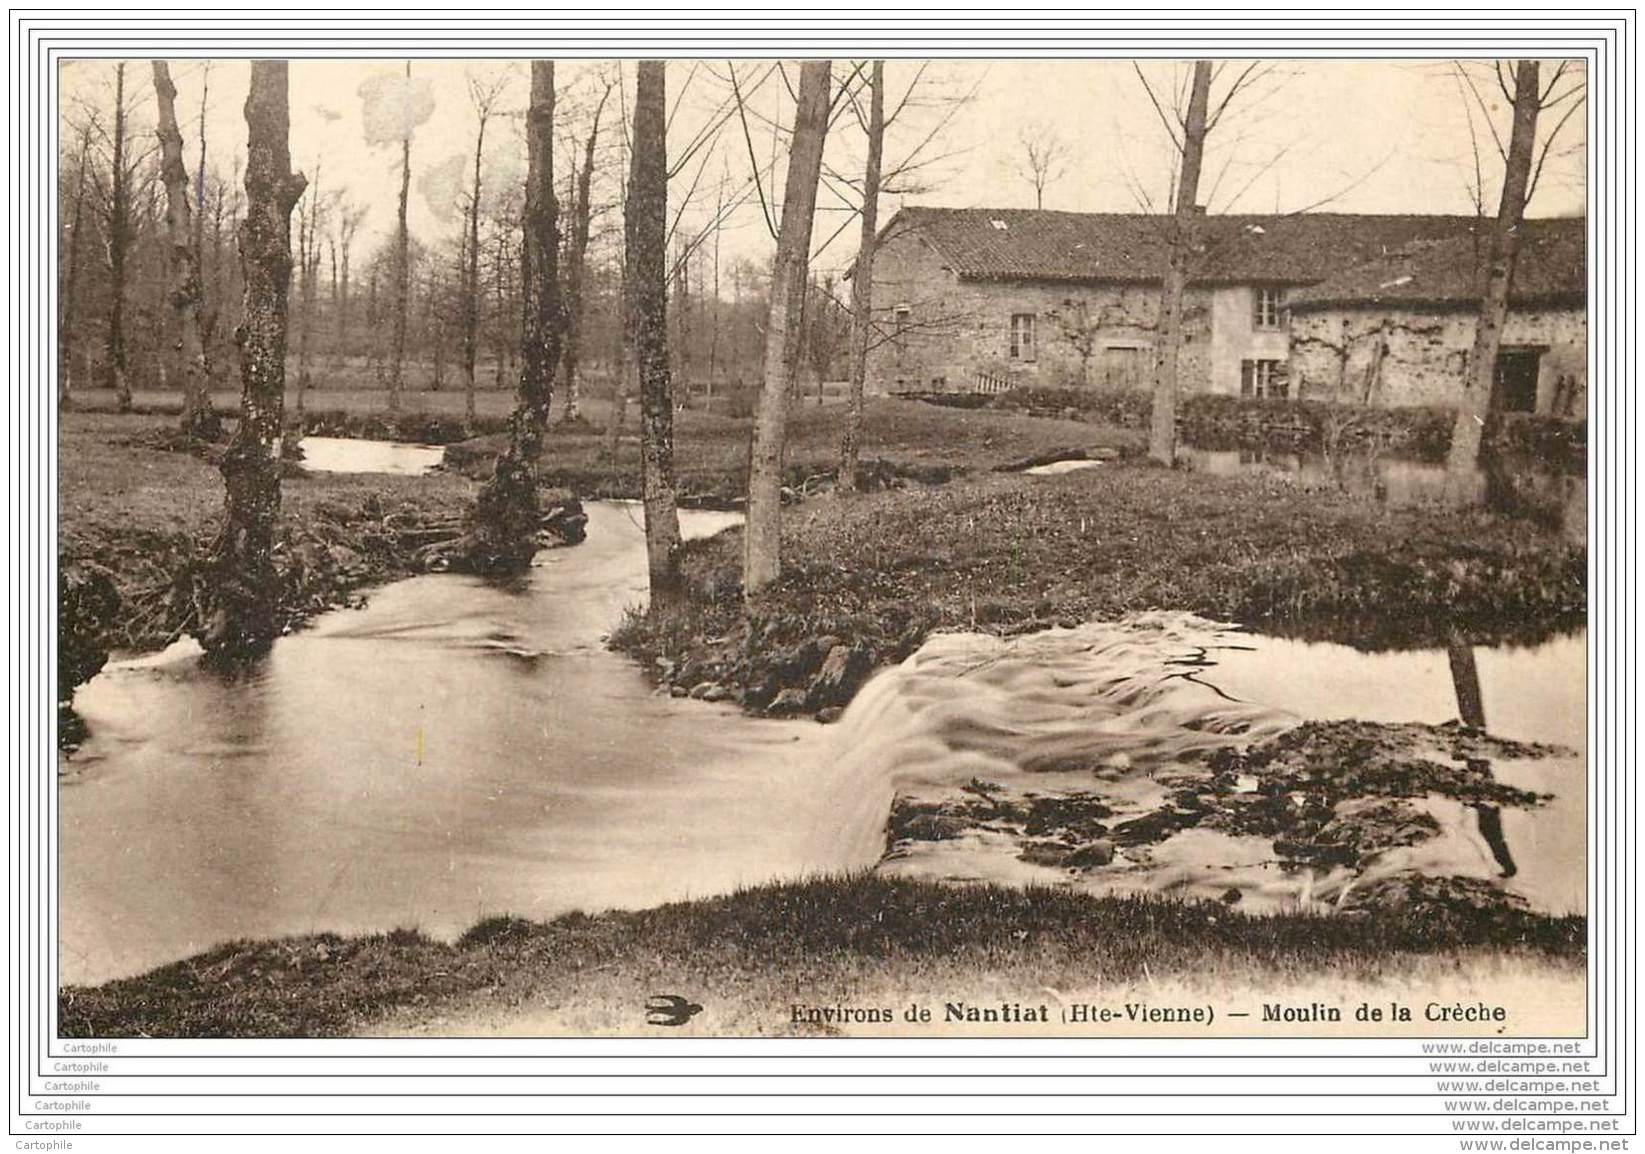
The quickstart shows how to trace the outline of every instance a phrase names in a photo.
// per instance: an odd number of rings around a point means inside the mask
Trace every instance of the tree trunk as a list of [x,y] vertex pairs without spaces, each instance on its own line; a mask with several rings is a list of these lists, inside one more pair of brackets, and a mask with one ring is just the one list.
[[605,99],[604,95],[596,108],[588,139],[585,143],[582,166],[577,173],[573,202],[572,231],[568,246],[566,280],[566,326],[563,355],[563,362],[566,394],[564,420],[573,423],[579,416],[581,380],[580,363],[585,307],[585,287],[587,279],[587,254],[591,225],[591,185],[600,118]]
[[465,418],[471,425],[476,417],[476,375],[479,314],[479,226],[482,185],[482,158],[489,108],[480,108],[479,113],[467,230],[462,310],[462,370],[465,393]]
[[634,379],[637,363],[632,353],[630,284],[625,271],[620,292],[620,324],[613,328],[617,338],[613,361],[613,391],[611,415],[605,427],[602,454],[604,458],[614,462],[617,458],[629,395],[635,391]]
[[219,340],[218,324],[223,315],[224,296],[221,274],[222,220],[224,209],[224,184],[219,181],[212,194],[211,247],[208,259],[202,246],[201,265],[203,272],[202,311],[202,333],[206,348],[208,387],[215,387],[224,361],[217,348]]
[[511,420],[509,444],[498,460],[494,473],[477,498],[471,529],[468,562],[480,572],[518,572],[528,566],[535,551],[539,519],[537,487],[537,467],[552,396],[553,372],[558,361],[561,317],[558,270],[557,208],[553,188],[554,62],[531,61],[531,94],[526,123],[528,166],[520,264],[522,301],[521,364],[517,404]]
[[[335,236],[327,236],[327,254],[329,266],[329,306],[334,319],[337,315],[339,307],[339,267]],[[334,345],[332,352],[332,362],[334,371],[338,364],[339,346]]]
[[206,60],[202,65],[202,90],[201,103],[197,119],[198,156],[195,179],[193,249],[197,271],[203,262],[203,230],[205,211],[207,148],[206,125],[206,113],[209,101],[209,77],[212,63]]
[[724,213],[725,189],[725,176],[722,172],[714,220],[714,243],[712,255],[712,268],[713,288],[711,302],[712,313],[705,396],[705,408],[712,411],[715,381],[717,373],[721,319],[720,278],[720,247]]
[[424,331],[432,342],[432,376],[431,387],[434,392],[444,389],[445,377],[446,327],[445,312],[441,305],[441,289],[438,279],[438,272],[434,262],[430,261],[429,277],[426,290],[425,309],[426,326]]
[[348,329],[348,319],[350,299],[350,247],[346,236],[343,240],[340,258],[340,267],[336,325],[337,343],[335,362],[340,369],[345,362],[349,350]]
[[158,134],[161,150],[161,176],[166,189],[167,207],[166,218],[170,244],[168,264],[171,307],[179,330],[174,372],[182,387],[181,429],[188,438],[212,437],[218,429],[212,409],[201,325],[201,293],[187,172],[183,158],[183,142],[175,111],[176,90],[165,61],[152,61],[153,80],[158,106]]
[[112,143],[112,164],[108,235],[111,284],[110,316],[106,342],[107,376],[108,386],[115,391],[120,412],[129,412],[132,405],[124,331],[126,263],[130,224],[129,181],[125,156],[126,136],[126,114],[124,102],[125,63],[116,64],[115,122]]
[[672,355],[676,366],[681,407],[689,406],[691,394],[690,361],[690,290],[688,278],[689,257],[685,245],[681,243],[672,272],[672,310],[675,320],[675,337]]
[[830,98],[831,60],[803,62],[772,278],[764,359],[764,377],[752,429],[743,586],[745,599],[752,600],[780,576],[781,489],[787,404],[800,362],[804,334],[803,315],[812,228]]
[[298,379],[295,400],[297,414],[304,414],[306,393],[311,383],[310,371],[312,335],[317,287],[318,259],[317,240],[320,170],[317,163],[315,182],[306,212],[300,214],[300,267],[302,279],[300,294],[300,328],[298,362]]
[[1452,478],[1470,476],[1477,468],[1485,418],[1491,406],[1497,358],[1507,311],[1532,164],[1538,115],[1540,109],[1539,66],[1535,59],[1517,62],[1513,122],[1500,205],[1492,233],[1475,335],[1448,455],[1447,470]]
[[1149,456],[1160,464],[1175,464],[1176,412],[1185,296],[1199,218],[1197,200],[1207,126],[1211,62],[1198,60],[1193,66],[1190,98],[1185,124],[1178,186],[1158,321],[1159,343],[1156,353]]
[[78,322],[78,279],[89,151],[91,140],[91,127],[88,122],[82,129],[68,244],[68,249],[62,296],[58,339],[59,359],[59,405],[65,410],[72,406],[73,374],[73,334]]
[[883,84],[883,61],[874,61],[870,75],[871,97],[859,251],[853,273],[852,298],[852,342],[848,410],[843,434],[837,490],[848,493],[857,491],[860,442],[864,408],[864,394],[873,305],[872,281],[877,242],[877,204],[880,184],[884,125]]
[[240,421],[221,465],[226,487],[225,520],[215,548],[210,581],[200,619],[202,647],[216,660],[238,662],[266,652],[277,633],[277,576],[273,557],[274,531],[280,504],[280,462],[287,334],[287,304],[291,271],[290,214],[307,184],[301,174],[291,173],[289,151],[288,64],[283,61],[253,61],[245,115],[248,127],[247,211],[240,228],[240,248],[245,283],[243,319],[237,330],[242,382]]
[[625,277],[631,286],[631,342],[638,371],[641,415],[642,486],[651,604],[677,600],[680,594],[679,548],[680,538],[673,470],[673,403],[667,342],[667,186],[665,64],[659,60],[638,62],[629,183],[626,205]]
[[379,387],[385,383],[381,352],[379,292],[380,261],[374,261],[370,267],[366,307],[366,351],[368,368]]
[[[411,142],[409,125],[402,143],[402,167],[398,203],[394,296],[394,319],[392,361],[388,389],[388,408],[392,411],[399,410],[406,340],[407,313],[409,302],[409,238],[407,218],[410,175],[409,171]],[[405,65],[406,76],[410,76],[411,66],[408,60]]]
[[493,343],[495,361],[494,366],[494,387],[499,390],[504,389],[507,358],[508,328],[507,323],[505,282],[506,270],[506,251],[505,230],[499,222],[494,253],[494,284],[495,316]]

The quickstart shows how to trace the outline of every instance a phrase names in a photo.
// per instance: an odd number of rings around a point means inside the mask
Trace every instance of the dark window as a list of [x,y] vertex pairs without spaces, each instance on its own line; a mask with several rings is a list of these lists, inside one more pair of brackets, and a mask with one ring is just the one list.
[[1249,359],[1241,361],[1241,395],[1245,397],[1285,399],[1289,396],[1289,385],[1284,362],[1276,359]]
[[1035,361],[1035,314],[1030,313],[1012,314],[1010,330],[1010,358],[1014,360]]

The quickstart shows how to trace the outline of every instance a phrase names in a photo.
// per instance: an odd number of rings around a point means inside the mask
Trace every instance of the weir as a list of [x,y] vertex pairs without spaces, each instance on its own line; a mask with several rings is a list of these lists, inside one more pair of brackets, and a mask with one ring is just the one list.
[[[735,707],[661,695],[602,638],[646,590],[639,508],[597,501],[584,545],[545,553],[519,589],[442,573],[374,590],[365,609],[333,612],[280,642],[255,673],[230,681],[201,667],[193,644],[112,663],[75,698],[91,736],[59,769],[59,973],[67,985],[131,975],[237,938],[412,928],[450,940],[489,914],[533,918],[704,897],[767,881],[871,868],[905,876],[1214,897],[1234,891],[1251,911],[1333,901],[1354,878],[1278,864],[1272,840],[1188,824],[1160,831],[1146,824],[1182,792],[1180,776],[1212,753],[1271,737],[1312,716],[1439,724],[1458,716],[1445,652],[1370,654],[1257,636],[1183,614],[1153,614],[1006,639],[971,633],[937,634],[903,664],[870,680],[836,725],[746,718]],[[1520,871],[1503,880],[1468,805],[1441,796],[1417,801],[1440,835],[1390,852],[1388,867],[1486,878],[1553,912],[1581,910],[1582,880],[1569,864],[1583,844],[1581,637],[1530,650],[1475,650],[1485,710],[1512,738],[1572,745],[1574,755],[1493,765],[1496,779],[1553,797],[1536,808],[1503,807],[1500,824]],[[682,511],[682,530],[698,537],[735,524],[735,515]],[[1107,846],[1067,864],[1056,855],[1075,843]],[[924,826],[902,820],[920,803],[933,808]],[[1127,840],[1127,821],[1159,834]],[[966,820],[941,824],[957,801]]]

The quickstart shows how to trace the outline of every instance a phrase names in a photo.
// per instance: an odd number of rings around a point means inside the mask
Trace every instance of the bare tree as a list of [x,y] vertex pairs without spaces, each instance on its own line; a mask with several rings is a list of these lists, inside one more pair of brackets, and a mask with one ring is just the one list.
[[787,403],[792,384],[798,373],[804,335],[801,316],[806,290],[812,227],[830,106],[831,60],[802,62],[777,247],[773,267],[764,361],[764,377],[755,413],[752,432],[743,585],[745,598],[751,601],[780,576],[781,491]]
[[203,261],[203,227],[206,210],[207,156],[206,117],[209,105],[210,77],[212,62],[206,59],[201,66],[201,98],[197,118],[197,134],[198,152],[195,183],[193,250],[197,270]]
[[298,269],[300,274],[298,376],[295,398],[296,411],[300,416],[305,410],[305,395],[311,383],[310,371],[319,261],[318,238],[323,209],[320,193],[320,166],[317,161],[315,168],[315,180],[307,198],[307,207],[299,209]]
[[71,406],[74,377],[74,358],[73,335],[78,323],[80,251],[84,230],[84,210],[90,179],[88,169],[91,142],[96,126],[95,115],[88,115],[81,123],[79,131],[78,155],[60,307],[58,343],[59,357],[59,404],[64,410]]
[[333,351],[333,365],[339,368],[343,365],[349,345],[350,275],[351,250],[355,235],[367,212],[366,206],[352,204],[345,192],[340,192],[336,199],[328,244],[333,254],[334,268],[332,299],[335,325],[335,347]]
[[552,397],[553,374],[559,355],[561,311],[558,271],[557,206],[553,188],[554,62],[533,59],[526,121],[527,169],[520,268],[522,305],[521,360],[517,405],[511,420],[509,443],[497,462],[494,473],[477,497],[468,546],[468,564],[483,572],[509,572],[525,569],[534,553],[540,523],[537,488],[538,465]]
[[1175,462],[1175,423],[1185,295],[1199,217],[1198,191],[1209,119],[1208,107],[1212,68],[1210,61],[1195,61],[1193,67],[1188,107],[1180,125],[1180,162],[1159,312],[1149,453],[1151,459],[1169,466]]
[[681,405],[689,405],[691,392],[692,293],[689,281],[689,274],[693,249],[681,240],[679,252],[673,264],[673,309],[677,336],[674,353],[678,366]]
[[[410,180],[411,126],[407,123],[401,142],[402,162],[398,204],[394,275],[394,307],[392,360],[388,383],[388,409],[398,411],[403,377],[410,281],[409,240],[407,217]],[[411,73],[411,63],[408,59],[405,64],[408,92]]]
[[[633,331],[632,312],[632,282],[627,273],[627,252],[631,219],[627,210],[628,188],[625,180],[622,189],[624,263],[618,302],[619,322],[614,328],[619,339],[615,351],[612,408],[605,427],[602,445],[602,458],[616,462],[629,398],[638,388],[637,367],[631,336]],[[625,129],[623,142],[626,156],[632,152],[632,133],[628,126],[627,110],[624,105],[621,119]],[[618,89],[620,100],[625,95],[620,83]],[[628,166],[633,165],[629,155]]]
[[631,287],[628,313],[632,329],[631,342],[638,371],[641,420],[642,485],[650,588],[653,605],[678,598],[680,591],[679,552],[680,538],[673,470],[673,403],[667,340],[667,181],[665,66],[660,60],[638,62],[628,192],[625,203],[626,227],[625,278]]
[[[1502,64],[1492,69],[1504,97],[1512,103],[1513,119],[1506,149],[1492,126],[1492,132],[1505,167],[1498,212],[1491,230],[1474,341],[1467,365],[1446,468],[1453,478],[1464,477],[1476,471],[1486,415],[1491,407],[1496,380],[1496,366],[1511,291],[1525,209],[1560,131],[1585,100],[1578,86],[1560,88],[1569,68],[1561,63],[1546,88],[1542,87],[1539,62],[1523,59],[1514,65],[1511,89]],[[1537,137],[1539,113],[1562,104],[1567,106],[1537,152]]]
[[1019,174],[1029,181],[1034,190],[1036,209],[1043,209],[1045,191],[1052,184],[1065,176],[1069,166],[1069,146],[1052,128],[1042,123],[1026,127],[1018,134],[1018,144],[1022,151],[1017,167]]
[[705,401],[711,408],[714,395],[714,387],[718,366],[719,347],[721,326],[720,271],[720,257],[721,235],[724,226],[726,176],[722,170],[713,222],[711,324],[706,383]]
[[586,306],[585,285],[588,273],[587,253],[590,239],[592,212],[591,192],[601,115],[615,82],[607,80],[595,108],[587,137],[583,144],[582,165],[576,172],[572,209],[572,223],[567,245],[566,296],[566,327],[563,352],[565,395],[564,421],[571,422],[578,420],[581,388],[581,355]]
[[859,250],[853,271],[851,357],[848,410],[843,434],[837,488],[843,492],[854,492],[858,486],[858,473],[866,375],[873,304],[872,284],[878,236],[878,215],[885,116],[884,111],[884,61],[875,60],[870,71],[870,109],[867,124],[868,150],[863,185]]
[[166,61],[154,60],[152,68],[158,111],[158,135],[161,151],[161,174],[167,197],[169,300],[178,326],[175,371],[181,383],[182,399],[181,429],[190,438],[214,436],[218,425],[212,412],[201,322],[201,290],[187,172],[183,158],[183,141],[176,115],[176,91]]
[[468,88],[477,123],[472,182],[469,199],[461,310],[462,338],[462,369],[465,394],[465,414],[470,423],[476,417],[476,371],[479,332],[479,263],[483,152],[487,126],[507,85],[506,73],[488,80],[471,73],[468,78]]
[[127,111],[125,101],[125,65],[123,61],[117,63],[110,191],[107,210],[107,239],[111,287],[109,320],[106,338],[106,384],[116,392],[120,412],[130,411],[132,405],[124,328],[127,258],[131,235],[130,171],[127,159]]
[[225,518],[217,542],[200,616],[200,642],[209,655],[220,661],[242,661],[267,651],[277,633],[276,606],[278,582],[273,553],[274,531],[280,505],[280,467],[287,329],[287,302],[292,263],[290,215],[307,184],[302,174],[290,171],[287,61],[252,61],[250,91],[244,107],[248,130],[248,159],[245,172],[247,211],[239,232],[245,280],[244,314],[239,331],[242,394],[239,424],[221,464],[226,489]]

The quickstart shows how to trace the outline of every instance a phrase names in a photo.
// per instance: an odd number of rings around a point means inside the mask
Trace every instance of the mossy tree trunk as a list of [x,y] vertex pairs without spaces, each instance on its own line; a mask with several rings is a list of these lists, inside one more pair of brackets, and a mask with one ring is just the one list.
[[158,108],[158,134],[161,150],[161,174],[167,201],[169,299],[178,327],[178,346],[175,350],[174,373],[181,384],[182,398],[181,430],[189,438],[214,437],[220,427],[211,408],[208,373],[201,321],[202,295],[187,173],[183,157],[183,142],[175,110],[176,90],[165,61],[152,61],[153,79]]
[[627,234],[625,278],[631,286],[631,344],[638,374],[641,417],[642,489],[650,591],[653,604],[677,599],[680,591],[680,535],[673,470],[673,403],[667,335],[667,186],[665,66],[660,60],[638,62],[628,195],[626,199]]
[[511,419],[509,443],[477,499],[466,549],[468,567],[486,573],[519,572],[527,567],[537,547],[539,512],[537,488],[538,464],[552,396],[553,375],[559,356],[563,318],[559,291],[557,209],[553,186],[554,62],[532,60],[530,98],[526,121],[528,163],[520,265],[522,302],[521,363],[516,407]]
[[803,318],[812,228],[830,100],[831,60],[803,62],[802,66],[769,301],[763,380],[755,411],[752,433],[743,583],[744,598],[751,601],[780,576],[781,491],[787,405],[799,372],[805,332]]
[[245,288],[243,318],[237,331],[242,385],[240,421],[221,465],[226,487],[225,517],[210,568],[201,616],[201,643],[211,657],[224,662],[244,661],[266,652],[277,634],[278,577],[273,560],[274,534],[280,506],[280,458],[287,341],[288,297],[292,267],[290,216],[307,183],[302,175],[291,172],[289,147],[288,64],[283,61],[254,61],[244,113],[248,127],[248,159],[245,174],[247,209],[238,234]]

